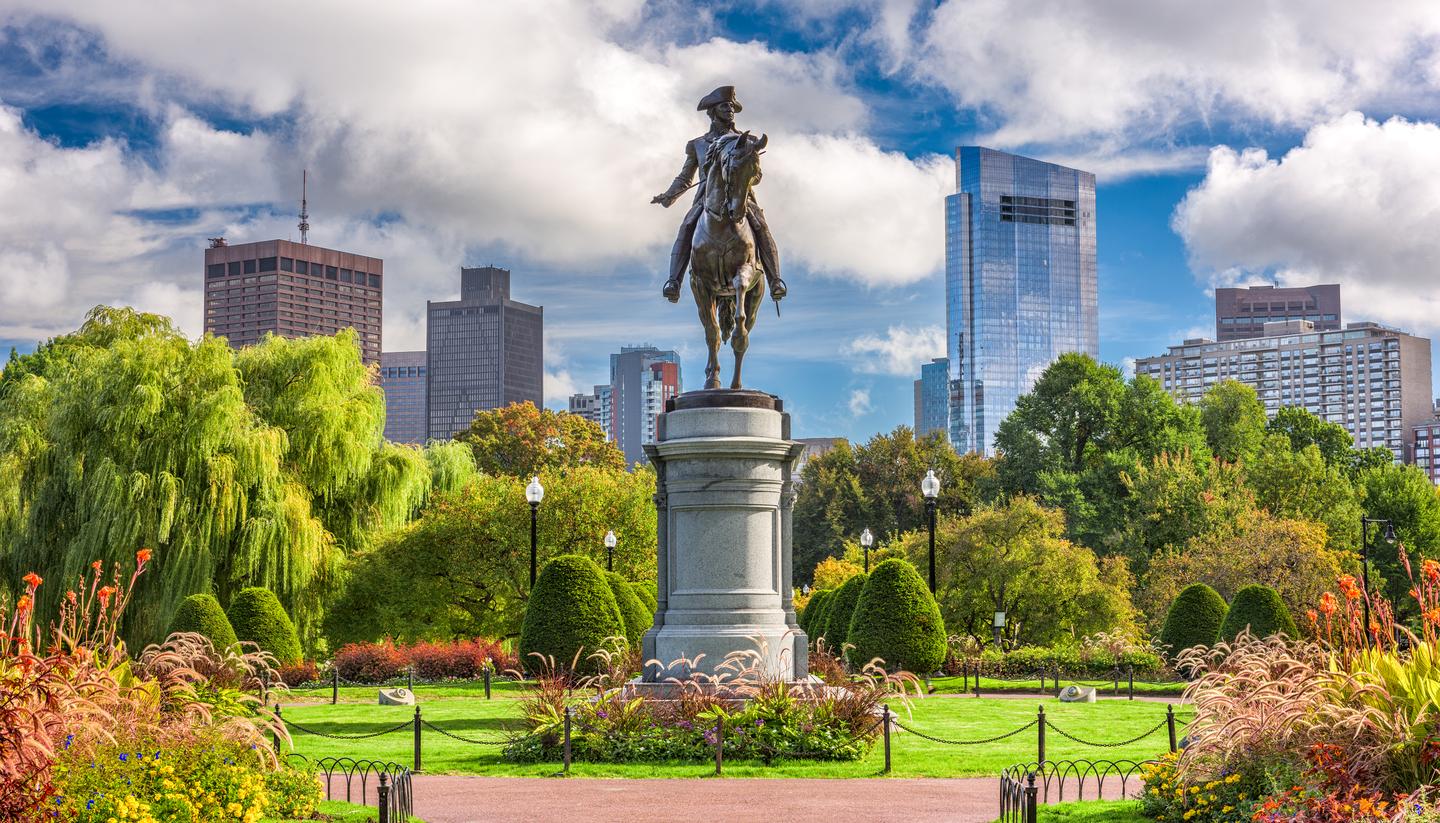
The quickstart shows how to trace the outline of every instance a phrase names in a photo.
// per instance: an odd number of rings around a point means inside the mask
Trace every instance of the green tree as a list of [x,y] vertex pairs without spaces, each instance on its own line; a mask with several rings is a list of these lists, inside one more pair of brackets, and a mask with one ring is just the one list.
[[[953,633],[966,635],[981,643],[991,642],[994,613],[1006,611],[1009,640],[1025,644],[1044,645],[1101,631],[1133,629],[1134,611],[1127,592],[1133,581],[1120,558],[1102,563],[1093,552],[1064,538],[1064,513],[1044,507],[1032,498],[1019,495],[1006,503],[983,506],[969,517],[943,517],[937,530],[937,595],[946,624]],[[928,567],[928,535],[914,531],[902,540],[907,555],[917,568]]]
[[624,635],[630,649],[639,649],[645,631],[650,628],[652,621],[652,614],[648,612],[628,582],[616,572],[606,572],[605,577],[615,599],[624,624]]
[[192,595],[186,598],[177,609],[167,631],[167,635],[178,633],[198,633],[209,639],[217,650],[224,650],[236,644],[238,640],[227,616],[214,596],[206,593]]
[[[0,562],[12,570],[34,570],[47,578],[73,581],[92,560],[128,562],[142,546],[156,550],[151,571],[126,613],[125,637],[133,646],[157,640],[188,592],[213,591],[223,604],[248,585],[274,590],[310,644],[317,640],[324,599],[337,587],[344,554],[364,548],[374,534],[408,521],[429,490],[430,474],[424,454],[382,440],[384,399],[364,364],[353,332],[301,340],[272,339],[237,353],[219,338],[188,341],[168,319],[127,309],[97,307],[79,330],[12,360],[0,381]],[[41,589],[41,609],[54,610],[62,587]]]
[[1414,600],[1409,597],[1410,579],[1400,562],[1400,551],[1408,552],[1413,568],[1418,569],[1420,557],[1440,559],[1440,493],[1421,469],[1412,465],[1401,466],[1392,463],[1361,472],[1357,483],[1363,490],[1363,505],[1366,516],[1392,521],[1397,539],[1396,546],[1387,545],[1383,539],[1384,526],[1369,528],[1370,545],[1368,555],[1373,569],[1379,571],[1385,582],[1384,594],[1402,615],[1414,615]]
[[599,425],[581,416],[539,409],[527,401],[491,410],[478,411],[467,430],[455,434],[455,440],[471,446],[477,467],[485,473],[527,478],[536,474],[583,466],[604,469],[622,469],[626,467],[623,451],[607,439]]
[[1198,459],[1187,453],[1161,455],[1138,464],[1121,476],[1127,493],[1126,521],[1109,545],[1110,549],[1129,558],[1137,574],[1143,574],[1154,556],[1165,550],[1178,551],[1197,535],[1223,535],[1232,532],[1240,521],[1256,510],[1252,492],[1244,485],[1243,476],[1237,466],[1206,458]]
[[1357,539],[1361,514],[1358,496],[1348,477],[1346,457],[1337,464],[1328,463],[1318,445],[1309,444],[1296,449],[1291,446],[1294,441],[1279,433],[1266,436],[1260,449],[1244,468],[1247,483],[1254,493],[1257,504],[1278,517],[1310,520],[1326,525],[1330,548],[1354,547]]
[[882,660],[886,670],[927,674],[938,669],[944,660],[946,649],[945,627],[938,608],[925,583],[910,563],[897,557],[877,564],[866,581],[852,617],[848,640],[852,645],[845,655],[853,671],[860,670],[876,658]]
[[1228,610],[1227,604],[1214,589],[1202,583],[1196,583],[1184,589],[1171,605],[1166,617],[1160,638],[1172,659],[1184,650],[1197,646],[1213,646],[1217,641]]
[[1297,452],[1314,445],[1327,465],[1344,470],[1350,470],[1355,460],[1352,435],[1340,424],[1324,420],[1302,407],[1285,407],[1278,410],[1276,414],[1266,425],[1267,433],[1284,435],[1289,441],[1291,449]]
[[580,673],[594,672],[597,664],[589,655],[610,647],[611,638],[625,637],[625,624],[611,588],[606,582],[603,570],[591,558],[577,555],[562,555],[549,562],[541,571],[527,606],[519,643],[520,664],[527,671],[535,671],[542,667],[541,659],[553,659],[555,667]]
[[1267,424],[1265,411],[1253,387],[1234,380],[1224,380],[1210,387],[1199,403],[1202,426],[1210,449],[1217,458],[1228,462],[1247,461],[1259,450]]
[[[386,535],[376,546],[355,556],[348,565],[348,583],[341,597],[331,607],[325,626],[332,643],[379,639],[388,634],[399,640],[438,640],[480,636],[514,637],[520,630],[529,588],[529,507],[524,498],[524,477],[479,476],[460,492],[437,494],[418,521]],[[653,588],[656,571],[656,514],[653,501],[655,477],[651,469],[624,470],[580,467],[539,475],[547,493],[537,515],[539,564],[563,554],[581,554],[603,561],[603,534],[612,529],[618,536],[613,566],[625,579],[643,581]]]
[[1243,587],[1231,601],[1230,607],[1220,631],[1220,638],[1228,642],[1247,629],[1256,637],[1262,638],[1278,633],[1283,633],[1292,639],[1298,637],[1298,629],[1284,602],[1275,590],[1266,586],[1257,584]]
[[232,600],[227,615],[239,642],[254,642],[261,650],[272,654],[281,665],[292,665],[301,661],[302,655],[299,638],[294,625],[274,593],[262,587],[248,587],[238,592]]
[[827,641],[837,652],[841,651],[846,643],[852,617],[868,576],[862,573],[849,578],[836,593],[834,602],[828,612],[825,634]]

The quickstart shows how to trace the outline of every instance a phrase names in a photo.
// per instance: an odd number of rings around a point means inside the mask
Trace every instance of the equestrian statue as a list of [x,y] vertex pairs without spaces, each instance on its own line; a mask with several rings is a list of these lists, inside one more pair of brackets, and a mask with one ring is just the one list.
[[670,274],[661,292],[666,299],[677,303],[687,264],[691,272],[691,287],[705,332],[709,354],[706,369],[706,389],[720,389],[719,347],[729,341],[736,359],[730,389],[741,389],[741,364],[767,288],[776,303],[786,295],[786,287],[779,275],[779,258],[774,239],[752,192],[761,179],[760,157],[769,140],[736,130],[733,116],[742,110],[732,86],[721,86],[703,98],[696,109],[708,113],[712,125],[707,133],[688,142],[684,167],[667,190],[650,201],[668,208],[693,185],[698,187],[691,206],[683,220],[671,256]]

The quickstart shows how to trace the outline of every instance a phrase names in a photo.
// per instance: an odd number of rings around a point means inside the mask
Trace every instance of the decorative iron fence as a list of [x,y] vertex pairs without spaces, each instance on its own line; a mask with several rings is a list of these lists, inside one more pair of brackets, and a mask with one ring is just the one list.
[[[287,759],[304,763],[315,768],[316,773],[324,779],[326,800],[342,799],[347,802],[376,806],[379,823],[405,823],[413,812],[412,769],[394,762],[344,757],[324,757],[312,760],[299,753],[287,754]],[[344,798],[336,798],[336,784],[344,782]]]
[[1000,779],[1000,823],[1036,823],[1039,805],[1074,800],[1121,799],[1136,796],[1133,791],[1143,790],[1143,782],[1139,776],[1144,767],[1158,761],[1106,760],[1049,760],[1014,765],[1003,770]]

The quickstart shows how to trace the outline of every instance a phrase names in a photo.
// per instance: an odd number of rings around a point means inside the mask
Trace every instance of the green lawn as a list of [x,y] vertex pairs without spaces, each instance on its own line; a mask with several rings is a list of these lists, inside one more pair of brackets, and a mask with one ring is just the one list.
[[[981,681],[981,694],[1010,693],[1028,693],[1041,691],[1039,679],[1017,681],[999,680],[982,676]],[[936,693],[974,693],[974,680],[956,676],[933,678],[930,682]],[[1134,689],[1136,695],[1157,696],[1180,696],[1183,692],[1187,683],[1146,683],[1136,682]],[[1097,688],[1099,699],[1112,699],[1117,696],[1112,681],[1105,681],[1103,685]],[[1045,682],[1044,693],[1054,695],[1060,690],[1048,676]],[[1126,699],[1129,693],[1128,682],[1122,678],[1118,695],[1119,699]],[[1102,678],[1084,680],[1086,684],[1100,683]],[[1061,680],[1061,687],[1071,685],[1074,681]]]
[[[484,699],[483,681],[458,681],[451,683],[442,683],[431,685],[417,684],[415,691],[421,700],[441,698],[473,698]],[[319,702],[330,703],[333,689],[327,685],[322,687],[291,690],[283,694],[282,702],[286,704]],[[372,704],[376,701],[378,686],[342,686],[338,690],[339,701]],[[492,680],[492,696],[496,699],[519,697],[527,686],[517,681],[497,679]],[[406,683],[402,682],[398,685],[403,687]]]
[[[909,777],[997,776],[1004,767],[1036,758],[1036,732],[1033,727],[1006,740],[988,744],[959,746],[940,744],[903,732],[892,738],[893,775]],[[1039,700],[933,697],[915,701],[911,718],[901,715],[901,722],[935,737],[966,740],[988,738],[1032,722]],[[1133,738],[1164,720],[1166,707],[1153,702],[1105,701],[1093,704],[1063,704],[1053,699],[1043,701],[1050,721],[1072,735],[1101,743]],[[421,739],[424,772],[508,776],[546,776],[559,771],[560,763],[514,764],[500,762],[500,747],[461,743],[426,728]],[[420,691],[423,718],[449,731],[470,738],[497,739],[522,728],[515,699],[429,699]],[[380,731],[413,717],[413,708],[340,703],[286,707],[284,717],[319,732],[354,735]],[[350,756],[412,763],[413,732],[407,727],[397,732],[364,740],[334,740],[292,730],[296,751],[309,757]],[[756,762],[726,761],[725,774],[738,777],[871,777],[883,773],[883,750],[879,742],[866,758],[849,763],[791,761],[769,766]],[[1169,749],[1164,728],[1144,740],[1118,749],[1088,747],[1073,743],[1053,730],[1047,731],[1047,758],[1148,759]],[[713,763],[626,764],[576,763],[571,774],[590,777],[702,777],[713,773]]]
[[[322,820],[327,818],[336,823],[365,823],[377,820],[376,808],[338,801],[323,801],[318,808],[318,812],[326,817],[318,818]],[[260,823],[296,823],[298,822],[277,818],[263,818]],[[408,823],[425,823],[419,818],[411,816]]]
[[1116,801],[1082,801],[1040,806],[1037,815],[1039,823],[1153,823],[1153,819],[1141,815],[1140,804],[1133,800],[1118,800]]

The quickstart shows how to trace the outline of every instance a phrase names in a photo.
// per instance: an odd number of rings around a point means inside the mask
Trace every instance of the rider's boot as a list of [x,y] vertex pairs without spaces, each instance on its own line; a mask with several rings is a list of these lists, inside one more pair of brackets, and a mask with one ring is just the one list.
[[673,304],[679,300],[681,286],[690,254],[690,244],[685,234],[685,228],[682,224],[682,237],[678,239],[672,252],[670,271],[669,276],[662,288],[662,295]]
[[762,215],[754,215],[760,218],[751,220],[751,225],[755,238],[757,252],[768,283],[772,300],[779,301],[785,297],[788,290],[779,273],[779,254],[773,237]]

